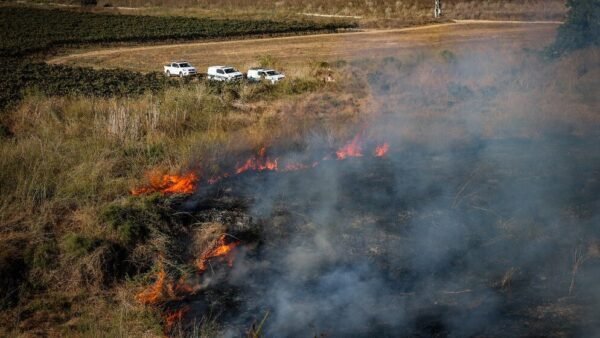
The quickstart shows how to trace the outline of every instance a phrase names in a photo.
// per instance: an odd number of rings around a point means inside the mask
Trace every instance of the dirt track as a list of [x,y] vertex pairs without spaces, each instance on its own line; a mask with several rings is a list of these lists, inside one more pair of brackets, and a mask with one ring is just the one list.
[[48,60],[49,63],[87,66],[105,68],[122,68],[146,72],[154,70],[161,71],[163,63],[173,59],[188,60],[202,70],[209,65],[220,64],[231,64],[243,69],[255,65],[260,57],[269,55],[278,60],[282,67],[303,65],[311,61],[316,61],[344,59],[348,60],[369,57],[381,57],[409,53],[421,48],[446,48],[459,51],[467,46],[473,48],[480,44],[494,43],[514,47],[527,46],[533,48],[539,48],[551,41],[560,22],[477,21],[465,20],[449,23],[418,27],[384,30],[371,30],[346,33],[239,40],[235,41],[203,42],[104,49],[61,56]]

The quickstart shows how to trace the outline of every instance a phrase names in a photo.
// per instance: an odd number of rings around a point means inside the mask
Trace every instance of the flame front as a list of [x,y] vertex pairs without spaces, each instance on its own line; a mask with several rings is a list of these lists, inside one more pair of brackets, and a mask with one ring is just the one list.
[[361,134],[357,134],[351,141],[335,152],[338,160],[342,160],[351,157],[359,157],[363,156],[362,151],[362,139]]
[[150,183],[148,186],[132,189],[131,192],[134,195],[150,194],[151,193],[159,192],[165,195],[174,194],[189,194],[195,191],[198,178],[195,173],[189,173],[181,176],[179,175],[150,175]]
[[233,249],[239,245],[239,241],[234,241],[227,243],[227,235],[222,235],[216,242],[213,247],[205,251],[197,261],[197,267],[200,272],[206,271],[207,267],[208,260],[212,258],[223,257],[227,258],[227,264],[231,267],[233,264],[233,259],[230,255]]
[[153,304],[157,304],[161,302],[167,298],[166,295],[168,292],[169,287],[167,287],[166,278],[166,273],[161,269],[158,274],[155,283],[140,293],[136,296],[136,300],[143,304],[148,305]]
[[[213,185],[226,178],[243,173],[247,171],[278,171],[285,172],[301,170],[313,168],[319,165],[319,161],[316,161],[311,164],[296,162],[285,162],[280,166],[278,158],[269,158],[266,153],[266,148],[262,147],[257,154],[249,158],[241,165],[236,166],[233,172],[225,173],[209,178],[205,180],[206,184]],[[192,194],[196,189],[199,179],[196,174],[191,172],[183,175],[171,175],[149,174],[149,185],[132,189],[130,194],[137,195],[148,194],[158,192],[164,195],[177,194]],[[326,161],[334,159],[341,160],[352,157],[363,157],[363,144],[362,133],[359,133],[349,142],[335,152],[335,158],[331,154],[324,157],[322,161]],[[388,143],[382,143],[375,148],[372,154],[377,157],[384,157],[389,151],[390,147]]]
[[377,146],[374,152],[374,155],[377,157],[383,157],[388,153],[389,149],[390,148],[388,143],[384,143],[382,144]]
[[252,170],[253,171],[266,171],[264,170],[273,171],[278,171],[278,159],[269,159],[266,155],[266,149],[267,148],[263,147],[259,150],[258,154],[246,160],[246,161],[243,165],[239,166],[235,169],[236,174],[240,174],[246,171]]
[[181,321],[185,315],[189,312],[190,308],[189,309],[188,305],[177,310],[170,312],[165,315],[165,333],[168,334],[173,328],[177,323],[181,322]]

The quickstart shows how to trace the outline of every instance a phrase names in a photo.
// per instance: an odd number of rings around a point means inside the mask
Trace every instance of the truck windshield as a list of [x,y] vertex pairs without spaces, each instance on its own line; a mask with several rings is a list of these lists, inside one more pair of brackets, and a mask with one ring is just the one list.
[[224,69],[225,73],[227,73],[228,74],[238,72],[233,68],[226,68],[228,69]]
[[271,76],[276,75],[280,74],[279,73],[275,71],[267,71],[267,73],[266,71],[267,75]]
[[180,63],[179,66],[183,68],[184,67],[190,67],[192,66],[188,63]]

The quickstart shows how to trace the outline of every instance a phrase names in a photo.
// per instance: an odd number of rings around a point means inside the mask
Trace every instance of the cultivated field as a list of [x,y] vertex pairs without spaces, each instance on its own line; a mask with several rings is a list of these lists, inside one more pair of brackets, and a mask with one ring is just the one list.
[[364,58],[380,58],[388,56],[405,56],[419,50],[433,50],[451,47],[482,45],[492,42],[507,45],[516,45],[540,48],[548,44],[553,40],[558,22],[526,23],[509,23],[460,21],[456,23],[438,24],[424,27],[386,30],[375,30],[360,32],[310,36],[287,37],[238,41],[210,42],[141,47],[107,49],[61,56],[47,60],[52,64],[62,64],[100,68],[121,68],[144,72],[160,70],[163,64],[173,59],[184,59],[191,62],[203,71],[211,64],[232,64],[244,69],[256,65],[260,59],[267,56],[275,59],[283,69],[292,72],[309,64],[320,61],[353,60]]

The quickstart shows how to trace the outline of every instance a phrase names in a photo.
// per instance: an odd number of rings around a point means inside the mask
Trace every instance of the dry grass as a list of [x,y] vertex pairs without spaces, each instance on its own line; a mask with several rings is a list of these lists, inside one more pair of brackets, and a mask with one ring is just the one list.
[[[282,19],[303,18],[302,13],[309,13],[356,17],[360,17],[359,21],[364,26],[403,26],[411,22],[415,23],[432,21],[433,0],[406,0],[358,1],[354,2],[341,0],[326,1],[318,0],[290,0],[278,1],[260,0],[256,1],[238,0],[223,1],[211,0],[179,0],[175,1],[155,0],[99,0],[99,11],[118,12],[126,14],[173,15],[226,18],[277,18]],[[564,1],[556,0],[547,1],[541,0],[524,1],[496,0],[477,1],[473,0],[443,0],[445,17],[453,19],[520,19],[555,20],[564,17],[566,12]],[[107,4],[121,8],[102,7]]]
[[[85,97],[45,97],[33,92],[6,118],[14,136],[0,142],[0,219],[3,249],[14,243],[47,248],[36,253],[37,263],[28,276],[39,284],[38,288],[30,291],[11,312],[2,313],[12,324],[2,329],[0,334],[41,333],[51,335],[148,336],[161,335],[158,314],[135,303],[133,295],[140,288],[141,280],[106,283],[102,266],[113,243],[118,242],[119,233],[99,217],[108,204],[126,205],[128,190],[142,180],[146,171],[153,169],[175,172],[199,165],[208,173],[219,171],[229,158],[264,145],[276,145],[282,148],[301,143],[307,135],[320,134],[333,145],[350,138],[357,125],[376,116],[383,122],[373,126],[373,131],[398,136],[393,145],[398,150],[407,145],[425,141],[429,144],[464,141],[472,138],[537,137],[541,132],[551,130],[579,134],[594,132],[600,122],[595,94],[600,73],[597,63],[599,49],[582,50],[558,61],[546,61],[522,47],[539,36],[552,37],[543,30],[515,42],[499,41],[494,44],[461,44],[397,53],[394,58],[383,52],[329,65],[307,62],[281,86],[248,85],[217,87],[201,82],[194,82],[181,88],[136,98],[104,99]],[[165,234],[153,237],[133,250],[130,259],[144,261],[167,246],[169,239]],[[273,56],[253,60],[292,69],[285,57]],[[330,67],[337,82],[325,84],[319,78]],[[509,271],[501,284],[509,290],[513,273]],[[202,324],[214,331],[214,322],[208,321]],[[208,241],[214,233],[198,235]],[[96,246],[86,240],[100,240]],[[51,258],[52,265],[44,260],[45,255]]]
[[221,64],[231,64],[243,71],[250,67],[259,65],[266,57],[276,60],[275,66],[292,77],[304,75],[312,68],[314,63],[322,61],[334,62],[341,59],[348,61],[367,58],[400,57],[409,56],[417,50],[425,52],[442,48],[452,49],[464,46],[486,46],[489,42],[487,36],[494,35],[494,42],[505,44],[510,48],[526,47],[531,48],[542,48],[553,40],[557,25],[482,24],[453,24],[407,30],[373,31],[343,34],[290,37],[267,39],[183,44],[177,45],[151,46],[100,50],[58,57],[48,62],[106,68],[124,68],[144,72],[162,70],[162,64],[172,59],[185,59],[193,63],[200,71],[205,72],[208,65]]

